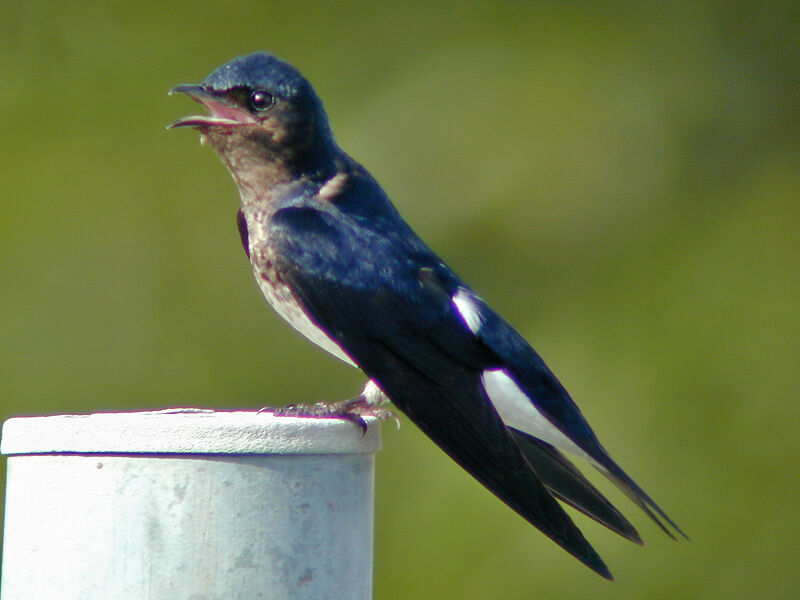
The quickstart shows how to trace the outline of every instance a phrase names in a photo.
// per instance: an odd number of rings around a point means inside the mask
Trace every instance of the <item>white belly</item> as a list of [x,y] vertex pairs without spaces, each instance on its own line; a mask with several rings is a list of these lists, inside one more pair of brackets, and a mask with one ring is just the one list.
[[253,261],[253,269],[256,280],[263,294],[275,311],[293,327],[313,343],[345,362],[355,367],[356,365],[339,345],[308,317],[286,284],[280,280],[268,260]]

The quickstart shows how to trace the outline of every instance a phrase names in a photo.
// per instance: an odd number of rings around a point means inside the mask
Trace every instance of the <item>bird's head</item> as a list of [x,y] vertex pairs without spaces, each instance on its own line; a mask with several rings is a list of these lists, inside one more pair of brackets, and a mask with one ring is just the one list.
[[310,84],[294,67],[267,53],[262,52],[236,58],[215,70],[200,84],[178,85],[169,94],[183,93],[204,106],[209,114],[184,117],[171,124],[168,128],[193,127],[202,133],[202,141],[209,144],[220,156],[235,176],[254,170],[273,169],[276,184],[281,172],[290,177],[311,173],[321,168],[335,148],[327,117],[320,100]]

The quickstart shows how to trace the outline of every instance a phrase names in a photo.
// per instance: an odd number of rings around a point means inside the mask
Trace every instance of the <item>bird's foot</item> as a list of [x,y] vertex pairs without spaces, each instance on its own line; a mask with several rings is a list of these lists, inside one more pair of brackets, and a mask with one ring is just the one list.
[[380,407],[371,402],[363,393],[353,398],[332,405],[347,414],[362,417],[372,417],[381,420],[386,420],[393,419],[398,427],[400,426],[400,421],[397,413],[387,408]]
[[258,412],[267,411],[277,416],[284,416],[318,418],[332,418],[350,421],[361,428],[362,434],[366,434],[368,427],[364,417],[373,417],[381,420],[394,419],[399,429],[399,418],[394,412],[388,409],[374,406],[362,395],[336,403],[328,403],[320,402],[313,404],[289,404],[283,407],[275,408],[270,407],[262,409]]

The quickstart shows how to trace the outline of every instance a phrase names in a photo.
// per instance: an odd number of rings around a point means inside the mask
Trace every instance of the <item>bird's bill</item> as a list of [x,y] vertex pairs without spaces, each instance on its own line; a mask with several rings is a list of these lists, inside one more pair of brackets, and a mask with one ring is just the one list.
[[180,127],[195,127],[199,128],[216,127],[233,127],[258,123],[247,111],[229,104],[222,98],[215,95],[203,86],[199,85],[179,85],[172,89],[169,94],[183,93],[202,105],[209,111],[210,115],[194,115],[181,118],[166,127],[170,129]]

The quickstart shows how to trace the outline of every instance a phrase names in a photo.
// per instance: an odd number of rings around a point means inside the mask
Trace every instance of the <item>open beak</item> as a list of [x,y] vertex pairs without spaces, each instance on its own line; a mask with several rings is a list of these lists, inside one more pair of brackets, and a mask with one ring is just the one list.
[[169,94],[183,93],[187,95],[193,100],[201,104],[209,111],[209,115],[194,115],[181,118],[166,127],[169,129],[181,127],[194,127],[198,128],[217,127],[231,127],[255,124],[259,122],[246,111],[229,104],[221,97],[215,95],[202,85],[179,85],[172,89]]

